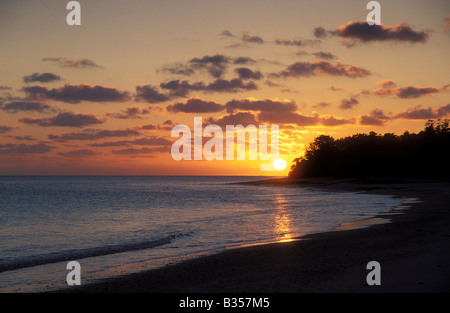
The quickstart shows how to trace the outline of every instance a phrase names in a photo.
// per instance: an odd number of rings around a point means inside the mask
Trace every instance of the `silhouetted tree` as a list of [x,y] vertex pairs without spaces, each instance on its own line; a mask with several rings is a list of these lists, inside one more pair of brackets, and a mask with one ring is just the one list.
[[429,120],[425,125],[425,129],[417,134],[406,132],[399,136],[392,133],[381,135],[371,132],[367,134],[357,134],[336,140],[330,136],[321,135],[309,144],[303,156],[295,159],[289,175],[295,178],[318,177],[334,177],[338,178],[353,177],[359,178],[380,177],[386,178],[399,177],[450,177],[450,168],[449,164],[450,154],[450,136],[449,119],[443,120]]

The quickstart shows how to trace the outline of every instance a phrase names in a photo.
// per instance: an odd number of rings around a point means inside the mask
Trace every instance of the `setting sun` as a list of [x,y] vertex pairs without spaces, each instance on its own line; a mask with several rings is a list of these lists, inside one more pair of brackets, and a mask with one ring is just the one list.
[[274,166],[276,169],[281,171],[281,170],[285,169],[285,168],[287,164],[285,160],[281,159],[278,159],[274,162]]

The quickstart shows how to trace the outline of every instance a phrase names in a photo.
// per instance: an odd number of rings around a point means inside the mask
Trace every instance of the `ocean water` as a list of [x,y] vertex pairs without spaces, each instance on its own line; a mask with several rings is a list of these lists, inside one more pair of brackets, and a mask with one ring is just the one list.
[[36,292],[61,288],[70,288],[65,281],[70,271],[65,267],[69,261],[78,261],[81,266],[81,283],[86,284],[97,280],[163,266],[200,255],[218,252],[232,247],[278,241],[287,241],[306,234],[332,230],[345,223],[373,216],[379,213],[390,211],[400,204],[400,200],[389,196],[344,192],[323,191],[312,188],[265,186],[233,183],[259,180],[267,177],[178,177],[174,176],[116,177],[0,177],[0,292]]

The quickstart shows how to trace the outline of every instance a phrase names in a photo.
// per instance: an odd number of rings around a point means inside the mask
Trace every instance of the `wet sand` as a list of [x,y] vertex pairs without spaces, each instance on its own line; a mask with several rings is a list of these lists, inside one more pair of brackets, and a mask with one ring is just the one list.
[[[314,187],[346,191],[356,191],[390,195],[405,199],[405,205],[390,213],[380,215],[373,219],[366,220],[344,225],[335,231],[304,236],[295,241],[247,247],[229,250],[215,255],[201,257],[162,268],[93,284],[76,287],[69,287],[61,292],[104,293],[362,293],[450,292],[450,182],[428,182],[424,183],[411,181],[369,182],[319,180],[295,182],[286,179],[282,180],[261,182],[261,184],[281,184]],[[365,269],[369,261],[378,261],[381,266],[381,285],[369,286],[365,281],[370,270]]]

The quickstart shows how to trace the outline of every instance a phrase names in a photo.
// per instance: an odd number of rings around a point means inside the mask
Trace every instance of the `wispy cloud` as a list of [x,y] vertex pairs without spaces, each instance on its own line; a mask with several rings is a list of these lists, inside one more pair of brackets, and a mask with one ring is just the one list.
[[51,73],[38,73],[36,72],[29,75],[23,77],[23,81],[26,83],[41,82],[52,82],[61,80],[61,77],[58,75]]
[[44,127],[56,126],[61,127],[82,127],[90,125],[105,123],[105,119],[99,118],[92,114],[88,114],[67,112],[62,112],[55,116],[50,118],[23,118],[19,119],[19,122],[29,125],[36,125]]
[[24,87],[23,89],[27,94],[30,99],[63,101],[69,103],[80,103],[81,101],[100,102],[121,102],[130,100],[130,96],[128,92],[119,90],[113,87],[105,87],[97,85],[89,85],[85,84],[73,85],[67,84],[61,87],[49,89],[47,86],[36,86]]
[[0,144],[0,154],[39,154],[46,153],[51,151],[52,147],[47,144],[43,143],[31,144],[29,145],[21,143],[22,144]]
[[297,77],[326,76],[343,76],[351,78],[364,77],[369,75],[372,73],[368,70],[358,66],[343,64],[338,61],[335,65],[327,61],[320,60],[315,62],[297,62],[288,66],[286,69],[277,73],[272,73],[270,77],[282,77],[280,78]]
[[386,41],[397,42],[420,43],[425,43],[429,37],[429,31],[418,31],[413,29],[413,27],[405,23],[392,26],[378,25],[370,25],[364,21],[349,21],[346,25],[342,25],[334,30],[327,30],[322,27],[315,28],[314,33],[317,38],[324,38],[328,36],[336,36],[342,38],[342,43],[348,47],[352,47],[358,42],[362,42],[366,43],[371,42],[381,42]]
[[83,59],[75,59],[73,60],[61,57],[54,58],[50,57],[46,57],[42,59],[42,61],[55,63],[61,67],[68,68],[86,69],[97,68],[102,68],[104,67],[100,66],[93,61],[92,60],[81,58]]
[[56,109],[46,104],[39,102],[23,100],[17,100],[15,101],[11,101],[3,103],[0,102],[0,109],[9,113],[28,112],[36,112],[41,113],[54,112],[58,111]]
[[169,112],[178,113],[178,112],[187,113],[211,113],[223,111],[226,107],[213,101],[208,101],[197,97],[193,97],[188,99],[184,102],[177,103],[166,106],[166,110]]

